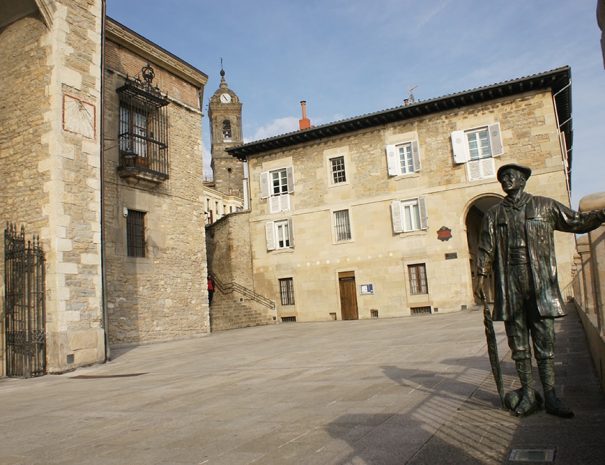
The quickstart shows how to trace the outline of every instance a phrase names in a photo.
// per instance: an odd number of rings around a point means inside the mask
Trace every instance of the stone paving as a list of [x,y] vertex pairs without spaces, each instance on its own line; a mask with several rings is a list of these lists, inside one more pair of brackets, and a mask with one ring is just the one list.
[[[285,324],[228,331],[201,338],[114,350],[111,362],[60,375],[28,380],[0,378],[0,465],[242,465],[246,464],[279,465],[512,464],[508,459],[513,449],[554,449],[554,464],[587,465],[605,463],[605,400],[596,381],[577,315],[572,311],[569,317],[557,322],[558,351],[557,360],[558,389],[577,414],[573,420],[561,420],[541,412],[522,420],[498,409],[498,401],[487,358],[480,311],[391,319]],[[496,324],[507,390],[517,387],[501,323]]]

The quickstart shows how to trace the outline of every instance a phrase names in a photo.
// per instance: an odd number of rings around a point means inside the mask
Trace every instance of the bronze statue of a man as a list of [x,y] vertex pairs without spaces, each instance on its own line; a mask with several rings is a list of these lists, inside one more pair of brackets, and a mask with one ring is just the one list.
[[586,233],[600,226],[605,219],[605,211],[578,213],[550,198],[533,196],[523,191],[527,180],[531,175],[531,169],[517,164],[507,164],[498,169],[497,178],[506,194],[505,198],[486,213],[481,228],[477,269],[477,295],[485,302],[484,282],[489,272],[493,272],[495,283],[494,290],[495,298],[492,318],[496,321],[504,321],[508,342],[520,381],[522,386],[517,395],[507,395],[507,404],[516,416],[525,416],[541,408],[541,399],[533,388],[530,340],[530,335],[544,393],[545,408],[548,413],[565,418],[573,417],[573,413],[555,394],[554,351],[554,319],[565,315],[563,301],[558,284],[555,256],[554,237],[555,230],[573,233]]

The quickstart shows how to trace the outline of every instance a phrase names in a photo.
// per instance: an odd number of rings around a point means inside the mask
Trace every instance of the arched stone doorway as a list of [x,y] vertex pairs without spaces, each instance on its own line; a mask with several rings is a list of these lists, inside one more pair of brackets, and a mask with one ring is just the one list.
[[[467,240],[469,253],[469,265],[474,286],[476,276],[476,258],[478,254],[478,247],[480,230],[482,221],[485,214],[489,209],[500,201],[503,197],[492,194],[482,196],[473,200],[467,211],[465,220],[467,236]],[[493,300],[493,281],[492,276],[488,276],[488,281],[489,285],[486,290],[486,294],[489,302]]]

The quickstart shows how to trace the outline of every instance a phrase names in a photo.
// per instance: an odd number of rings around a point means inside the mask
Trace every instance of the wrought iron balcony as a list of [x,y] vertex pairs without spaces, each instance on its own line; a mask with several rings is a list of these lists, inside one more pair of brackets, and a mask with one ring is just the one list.
[[118,139],[120,156],[118,170],[119,175],[123,178],[129,178],[137,181],[142,180],[157,184],[162,182],[168,178],[168,129],[167,106],[169,101],[161,92],[157,86],[153,87],[152,82],[154,75],[152,67],[148,65],[141,70],[143,80],[137,77],[133,78],[128,78],[123,86],[116,90],[120,98],[119,129]]

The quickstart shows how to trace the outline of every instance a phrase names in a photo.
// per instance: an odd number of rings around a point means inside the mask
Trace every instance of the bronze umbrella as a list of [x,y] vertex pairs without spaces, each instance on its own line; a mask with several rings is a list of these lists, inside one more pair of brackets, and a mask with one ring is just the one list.
[[502,408],[505,408],[503,379],[500,364],[498,352],[497,342],[490,311],[487,302],[483,301],[484,309],[483,308],[485,332],[488,351],[492,372],[496,385],[500,399]]

